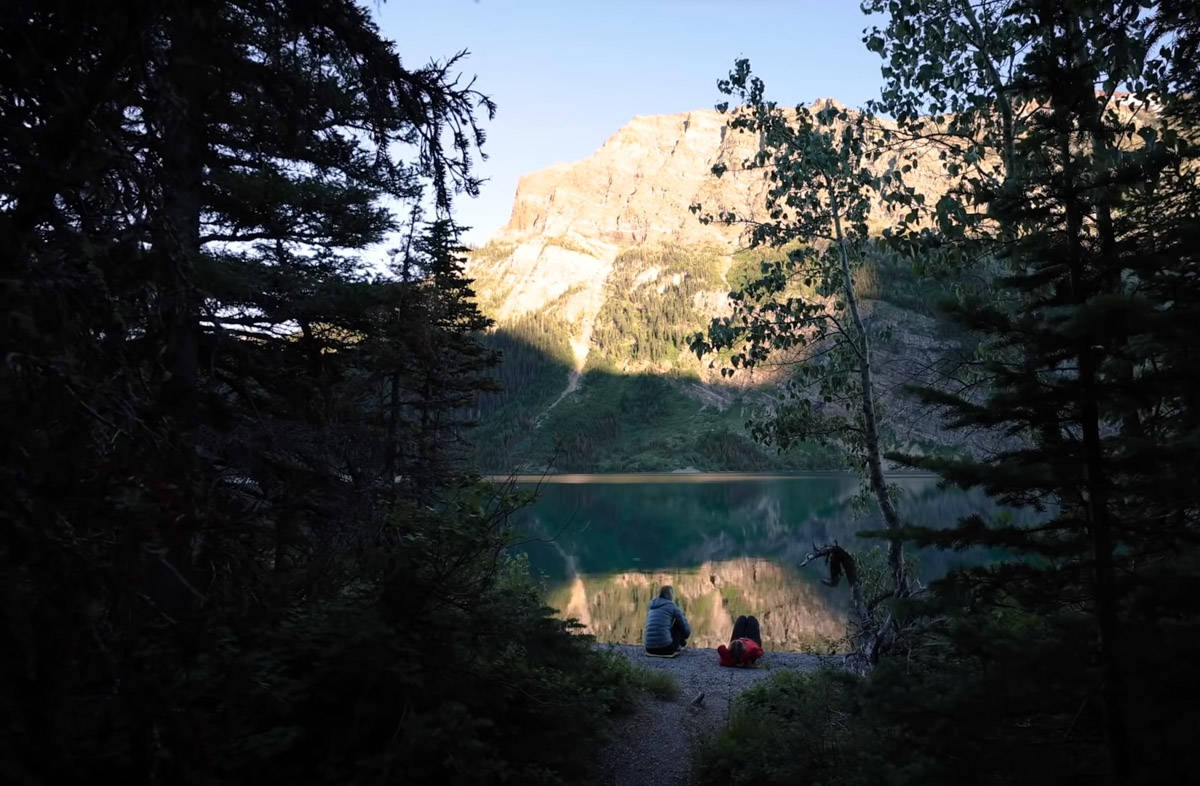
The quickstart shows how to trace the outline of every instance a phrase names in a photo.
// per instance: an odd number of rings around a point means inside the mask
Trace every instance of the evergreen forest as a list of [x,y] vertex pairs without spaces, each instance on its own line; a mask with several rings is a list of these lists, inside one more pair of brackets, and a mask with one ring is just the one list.
[[[411,68],[355,2],[53,2],[17,0],[0,9],[0,233],[3,237],[2,491],[0,509],[0,781],[14,784],[453,783],[550,782],[580,775],[605,715],[629,707],[640,690],[639,675],[548,615],[522,561],[509,553],[508,516],[524,499],[512,489],[478,483],[464,463],[466,426],[499,361],[463,273],[452,202],[479,189],[473,169],[494,104],[460,76],[457,57]],[[363,251],[386,237],[401,238],[382,270]]]

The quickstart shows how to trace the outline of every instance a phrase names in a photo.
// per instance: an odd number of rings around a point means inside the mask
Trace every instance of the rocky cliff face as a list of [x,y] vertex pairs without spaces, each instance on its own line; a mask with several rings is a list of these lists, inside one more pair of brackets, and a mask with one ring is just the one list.
[[[620,251],[640,246],[718,247],[731,255],[743,242],[742,227],[701,223],[689,207],[698,203],[709,213],[728,211],[753,221],[763,217],[767,183],[762,171],[742,170],[742,162],[755,154],[759,142],[754,135],[726,130],[728,116],[709,110],[670,115],[636,117],[611,137],[591,157],[572,164],[561,164],[524,176],[519,182],[510,220],[471,260],[469,271],[479,282],[493,316],[502,322],[528,312],[550,307],[560,309],[570,320],[580,324],[599,309],[604,284]],[[945,190],[940,168],[931,158],[906,177],[932,201]],[[709,311],[724,307],[723,291],[706,301]],[[717,163],[728,167],[720,179],[710,172]],[[876,165],[881,172],[896,163],[885,159]],[[815,106],[841,105],[831,99],[822,99]]]
[[[475,279],[487,312],[502,324],[524,314],[550,308],[572,326],[576,361],[581,369],[589,350],[590,327],[605,298],[604,290],[619,252],[634,247],[668,244],[679,247],[714,244],[732,253],[740,233],[736,228],[702,224],[688,207],[695,203],[752,216],[762,201],[765,184],[759,173],[731,173],[718,180],[710,172],[718,161],[733,166],[752,153],[755,142],[744,134],[726,134],[724,117],[712,110],[682,114],[638,117],[614,134],[595,154],[580,162],[558,165],[521,177],[510,220],[471,261],[467,272]],[[724,304],[723,291],[707,300],[718,308]]]
[[762,203],[763,179],[756,173],[732,173],[719,180],[711,175],[713,164],[724,163],[736,170],[738,162],[753,153],[756,141],[744,134],[726,133],[725,117],[713,111],[698,111],[685,114],[637,117],[611,137],[594,155],[576,164],[559,165],[523,177],[519,183],[510,221],[496,236],[502,242],[523,242],[535,237],[577,237],[621,247],[652,243],[695,244],[710,242],[729,244],[737,239],[736,229],[702,225],[688,209],[693,202],[750,215]]
[[[693,401],[700,411],[730,411],[740,387],[771,381],[768,371],[736,375],[731,384],[688,352],[686,337],[706,327],[710,317],[728,312],[734,272],[743,278],[759,263],[745,252],[743,227],[701,223],[689,207],[700,203],[706,213],[731,212],[750,221],[763,218],[767,182],[763,171],[743,169],[742,163],[757,152],[756,136],[727,130],[727,117],[712,110],[632,119],[589,158],[531,173],[520,180],[509,222],[485,246],[470,253],[467,267],[483,310],[499,326],[529,331],[530,316],[552,326],[558,346],[568,347],[575,366],[556,396],[520,402],[518,409],[531,411],[487,438],[504,442],[504,452],[526,453],[530,435],[549,431],[578,440],[580,423],[553,427],[574,401],[582,406],[588,390],[579,383],[586,369],[601,369],[621,375],[672,375],[676,393]],[[935,160],[907,176],[932,204],[946,187]],[[721,424],[710,424],[707,413],[687,428],[699,447],[712,426],[741,432],[742,415]],[[920,327],[909,342],[901,329],[899,343],[928,344],[918,318],[908,323]],[[722,178],[711,174],[716,163],[728,167]],[[669,469],[692,465],[657,462],[656,468]],[[870,291],[863,292],[869,312],[874,310]],[[887,221],[883,209],[875,211],[880,227]],[[877,162],[880,171],[896,164],[894,160]],[[558,453],[546,443],[539,451]],[[681,418],[686,406],[672,410]],[[677,450],[664,446],[661,455]]]

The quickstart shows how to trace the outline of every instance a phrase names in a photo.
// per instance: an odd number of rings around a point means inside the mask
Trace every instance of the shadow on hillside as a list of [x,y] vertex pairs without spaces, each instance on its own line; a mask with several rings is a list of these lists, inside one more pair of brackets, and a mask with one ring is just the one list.
[[504,390],[482,396],[477,413],[479,424],[471,433],[477,469],[488,474],[563,472],[669,471],[681,469],[758,471],[835,468],[837,461],[829,451],[810,445],[782,455],[754,443],[744,425],[764,399],[753,390],[731,385],[705,385],[692,376],[644,373],[626,374],[601,367],[587,367],[579,381],[578,389],[557,401],[567,386],[572,367],[568,354],[546,341],[537,344],[501,329],[487,336],[488,344],[504,354],[495,376]]
[[[482,397],[477,414],[480,424],[473,436],[476,467],[485,473],[667,471],[683,469],[744,471],[838,469],[844,464],[834,451],[812,444],[799,444],[783,455],[752,441],[745,422],[768,402],[763,387],[746,387],[744,372],[730,382],[706,384],[686,374],[623,373],[592,354],[577,389],[564,396],[575,361],[568,338],[573,328],[551,309],[522,316],[486,337],[488,344],[504,354],[495,376],[504,391]],[[937,304],[951,296],[957,284],[982,287],[982,280],[969,282],[918,272],[909,260],[886,258],[856,273],[857,284],[875,331],[877,391],[891,417],[886,423],[892,444],[915,450],[942,450],[961,442],[962,436],[946,432],[937,416],[902,391],[906,384],[937,384],[936,378],[970,355],[971,338],[943,318]],[[682,343],[689,330],[677,313],[659,320],[651,318],[662,303],[626,298],[626,306],[611,312],[597,345],[624,358],[670,366],[689,351]],[[742,260],[757,270],[757,258]]]

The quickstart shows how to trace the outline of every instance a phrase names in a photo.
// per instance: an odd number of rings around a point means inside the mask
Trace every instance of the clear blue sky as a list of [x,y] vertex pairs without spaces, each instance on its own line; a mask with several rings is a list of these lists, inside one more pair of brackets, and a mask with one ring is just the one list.
[[584,159],[635,115],[674,113],[710,107],[720,99],[714,82],[727,73],[734,59],[744,55],[767,84],[768,96],[785,104],[830,96],[854,106],[878,95],[880,60],[861,43],[861,30],[875,20],[861,14],[857,0],[462,0],[391,0],[380,5],[370,0],[384,35],[396,41],[405,64],[417,66],[467,48],[472,53],[463,66],[464,76],[478,75],[477,85],[498,103],[497,118],[486,126],[488,159],[477,171],[488,180],[479,199],[461,198],[456,212],[460,223],[474,227],[466,240],[477,245],[507,221],[519,176],[554,164]]

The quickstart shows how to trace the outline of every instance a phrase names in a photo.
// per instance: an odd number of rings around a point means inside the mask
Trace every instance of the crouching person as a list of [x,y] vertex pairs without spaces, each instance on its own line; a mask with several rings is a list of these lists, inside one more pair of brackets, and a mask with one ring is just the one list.
[[739,666],[752,666],[763,654],[761,635],[759,623],[755,616],[742,616],[736,619],[729,646],[721,645],[717,648],[720,665],[728,667]]
[[690,625],[682,611],[673,601],[673,588],[668,585],[662,587],[657,598],[651,601],[644,631],[644,645],[647,653],[655,655],[671,655],[684,648],[691,631]]

